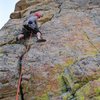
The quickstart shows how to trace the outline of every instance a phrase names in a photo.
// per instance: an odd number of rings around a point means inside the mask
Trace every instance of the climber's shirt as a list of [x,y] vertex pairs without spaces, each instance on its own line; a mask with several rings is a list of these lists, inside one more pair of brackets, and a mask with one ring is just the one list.
[[28,20],[25,20],[23,25],[25,26],[25,25],[29,27],[29,28],[35,30],[33,29],[38,29],[37,18],[38,20],[37,16],[30,16],[26,19]]
[[31,33],[33,34],[37,34],[39,31],[41,33],[39,30],[37,22],[37,18],[38,20],[37,16],[29,16],[28,18],[24,20],[22,31],[22,35],[23,33],[25,38],[29,37]]

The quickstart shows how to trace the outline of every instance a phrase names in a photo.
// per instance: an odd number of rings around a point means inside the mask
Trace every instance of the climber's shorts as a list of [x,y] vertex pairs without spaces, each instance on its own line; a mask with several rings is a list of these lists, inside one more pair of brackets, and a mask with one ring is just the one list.
[[23,29],[22,27],[22,35],[23,33],[25,38],[26,38],[30,36],[32,33],[33,36],[37,34],[39,31],[41,33],[38,28],[35,28],[34,30],[27,25],[24,25]]

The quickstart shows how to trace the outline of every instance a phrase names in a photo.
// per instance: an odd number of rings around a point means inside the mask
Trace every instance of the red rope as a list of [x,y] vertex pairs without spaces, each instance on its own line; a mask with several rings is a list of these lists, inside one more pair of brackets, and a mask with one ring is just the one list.
[[17,89],[16,100],[19,100],[19,96],[21,83],[22,79],[22,70],[21,68],[20,76],[19,77]]
[[[19,100],[19,96],[21,83],[22,79],[22,67],[20,73],[20,74],[18,82],[17,91],[16,96],[16,100]],[[30,38],[31,40],[32,34],[31,32],[29,40]],[[29,48],[26,48],[26,52],[28,49]]]

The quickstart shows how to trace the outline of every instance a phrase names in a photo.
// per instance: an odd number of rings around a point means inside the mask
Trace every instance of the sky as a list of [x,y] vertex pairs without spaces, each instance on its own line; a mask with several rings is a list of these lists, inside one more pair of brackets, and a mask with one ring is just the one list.
[[14,12],[16,2],[20,1],[18,0],[0,0],[0,30],[9,19],[10,14],[13,12]]

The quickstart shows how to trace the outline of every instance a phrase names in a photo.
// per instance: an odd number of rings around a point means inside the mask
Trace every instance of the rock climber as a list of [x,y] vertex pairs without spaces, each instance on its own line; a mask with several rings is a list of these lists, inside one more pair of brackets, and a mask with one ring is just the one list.
[[18,40],[25,39],[31,35],[32,33],[32,35],[36,35],[37,39],[37,42],[45,42],[46,40],[42,38],[42,34],[39,29],[38,27],[37,20],[43,16],[40,12],[35,12],[34,14],[30,16],[25,20],[23,24],[22,33],[17,36],[19,37],[15,38]]

